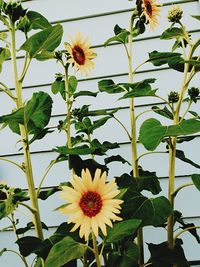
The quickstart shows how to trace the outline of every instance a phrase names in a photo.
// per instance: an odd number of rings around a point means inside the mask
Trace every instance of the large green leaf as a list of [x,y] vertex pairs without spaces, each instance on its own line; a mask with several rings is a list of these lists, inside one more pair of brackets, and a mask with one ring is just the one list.
[[20,48],[20,50],[24,50],[29,53],[30,58],[33,58],[41,52],[44,51],[52,51],[56,48],[57,48],[61,41],[63,32],[62,26],[58,24],[59,25],[52,26],[45,29],[35,34],[25,41],[25,42]]
[[25,236],[27,237],[23,237],[17,240],[16,243],[18,244],[20,253],[22,256],[26,257],[35,251],[38,245],[39,246],[41,244],[42,240],[36,237],[32,236]]
[[51,25],[45,17],[39,13],[35,11],[31,11],[31,10],[26,13],[28,14],[26,14],[31,24],[31,28],[34,29],[44,29],[50,27]]
[[104,241],[106,243],[115,243],[121,241],[123,238],[128,237],[133,235],[136,230],[137,232],[137,230],[140,225],[142,221],[138,219],[128,219],[130,220],[125,220],[121,222],[114,224],[113,228],[109,228],[108,230],[108,234]]
[[156,149],[156,148],[160,143],[163,138],[167,136],[174,136],[187,135],[196,133],[200,132],[200,121],[195,119],[191,119],[185,120],[180,123],[176,125],[164,126],[156,119],[149,119],[145,121],[144,121],[140,129],[139,140],[145,147],[147,149],[152,151]]
[[50,251],[50,252],[45,262],[45,263],[44,267],[59,267],[69,262],[74,259],[80,259],[84,254],[86,250],[86,245],[81,243],[76,242],[73,238],[69,237],[66,237],[54,245]]
[[29,134],[33,134],[35,133],[37,134],[39,129],[43,129],[48,123],[51,115],[52,104],[52,100],[51,98],[47,93],[43,92],[37,92],[39,93],[34,93],[32,97],[26,104],[23,108],[21,108],[14,112],[8,115],[1,116],[0,119],[0,123],[5,123],[9,125],[9,126],[14,132],[19,133],[19,125],[17,124],[26,124],[28,129]]

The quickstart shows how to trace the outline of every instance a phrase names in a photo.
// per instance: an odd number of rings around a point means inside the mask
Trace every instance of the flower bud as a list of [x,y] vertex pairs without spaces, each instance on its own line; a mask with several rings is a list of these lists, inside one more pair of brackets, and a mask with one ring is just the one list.
[[181,9],[179,5],[174,5],[176,6],[172,6],[170,10],[168,11],[168,15],[167,17],[169,22],[179,22],[181,19],[183,14],[183,10]]
[[172,90],[168,96],[168,100],[170,103],[174,103],[178,102],[179,98],[179,96],[178,92],[173,91]]
[[192,88],[188,89],[188,95],[189,95],[191,100],[196,103],[197,101],[197,97],[199,96],[200,92],[199,88],[195,87],[190,87]]
[[26,13],[26,9],[23,9],[21,3],[19,2],[11,2],[7,3],[4,3],[3,9],[2,9],[4,13],[8,16],[9,16],[13,23],[14,23],[18,20],[20,19],[18,18],[24,17]]

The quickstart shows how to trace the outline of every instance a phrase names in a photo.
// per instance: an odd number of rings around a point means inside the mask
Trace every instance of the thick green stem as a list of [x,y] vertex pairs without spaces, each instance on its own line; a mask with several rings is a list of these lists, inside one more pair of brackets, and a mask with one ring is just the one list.
[[67,144],[68,148],[71,148],[72,147],[71,140],[71,102],[69,94],[69,90],[68,73],[68,66],[63,67],[65,68],[65,92],[67,108],[66,113],[67,111],[67,126],[66,124],[67,130]]
[[[168,198],[171,204],[173,211],[174,209],[174,197],[173,195],[175,187],[174,185],[175,183],[175,167],[176,151],[177,137],[173,137],[170,139],[171,143],[169,147],[169,177],[168,194]],[[180,113],[181,107],[183,102],[184,96],[189,84],[189,81],[192,79],[187,80],[188,70],[189,70],[189,66],[186,62],[184,70],[183,82],[179,96],[179,100],[176,106],[176,108],[174,114],[174,125],[176,125],[179,123]],[[167,230],[168,228],[168,242],[169,248],[173,249],[174,247],[174,240],[173,236],[174,228],[174,215],[172,214],[168,219]],[[191,49],[188,57],[188,61],[190,59],[192,51],[192,47]],[[184,59],[187,60],[186,55],[185,55]]]
[[[133,176],[138,178],[139,174],[137,155],[137,144],[136,125],[135,107],[134,104],[134,98],[130,98],[130,113],[131,133],[131,144],[132,160],[132,164]],[[133,11],[133,13],[130,20],[130,26],[129,45],[129,55],[128,59],[129,71],[129,83],[133,83],[133,67],[132,63],[133,59],[133,34],[132,36],[133,28],[133,19],[135,14]],[[141,227],[138,231],[137,236],[137,240],[139,251],[139,263],[141,266],[144,262],[144,255],[143,236],[143,232]]]
[[[30,199],[32,209],[36,211],[33,214],[33,221],[36,231],[37,236],[42,239],[43,239],[43,234],[41,222],[40,217],[38,202],[37,198],[36,193],[33,176],[31,160],[30,153],[29,143],[27,130],[25,125],[20,125],[20,128],[21,138],[23,142],[23,148],[25,168],[25,172],[27,180],[28,188]],[[18,109],[22,107],[23,107],[22,88],[22,84],[18,79],[17,65],[16,58],[16,50],[15,31],[15,27],[13,23],[11,21],[11,34],[12,48],[11,52],[13,67],[14,77],[15,87],[17,99],[17,107]]]
[[92,236],[93,246],[95,258],[97,267],[101,267],[100,256],[99,255],[97,243],[96,238],[93,232],[92,231]]

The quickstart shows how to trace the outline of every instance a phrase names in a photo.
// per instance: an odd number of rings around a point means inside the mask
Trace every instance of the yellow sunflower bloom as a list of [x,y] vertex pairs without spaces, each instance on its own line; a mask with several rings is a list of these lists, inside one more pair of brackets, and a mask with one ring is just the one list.
[[90,47],[91,46],[89,42],[88,38],[86,38],[84,39],[79,32],[76,35],[74,41],[71,37],[71,44],[67,43],[65,43],[65,47],[68,54],[68,58],[67,62],[70,64],[72,64],[76,73],[79,69],[80,72],[86,74],[84,75],[88,76],[88,74],[94,67],[94,62],[92,61],[96,56],[96,55],[93,48],[92,50]]
[[153,31],[155,27],[159,24],[158,22],[158,18],[156,18],[160,15],[161,9],[162,8],[158,5],[157,0],[142,0],[141,4],[142,10],[142,12],[141,16],[145,16],[146,22],[147,23],[149,23],[151,31],[152,29]]
[[88,169],[85,170],[82,170],[81,177],[74,175],[72,179],[72,184],[73,188],[67,186],[63,186],[61,194],[61,198],[68,201],[68,206],[59,209],[59,211],[70,216],[68,223],[73,223],[75,224],[71,231],[75,231],[80,227],[79,234],[81,238],[85,236],[85,240],[88,240],[90,234],[92,231],[97,238],[99,229],[100,228],[104,236],[108,235],[107,234],[106,225],[113,227],[112,221],[118,221],[122,220],[117,214],[119,214],[121,209],[120,205],[123,201],[115,198],[120,192],[116,187],[115,179],[109,182],[106,182],[106,171],[102,175],[100,169],[97,169],[93,179]]

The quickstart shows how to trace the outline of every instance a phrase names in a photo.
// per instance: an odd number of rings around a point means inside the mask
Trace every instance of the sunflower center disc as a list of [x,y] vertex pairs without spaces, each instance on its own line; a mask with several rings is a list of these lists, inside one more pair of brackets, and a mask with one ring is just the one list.
[[150,2],[148,0],[146,3],[146,9],[149,16],[153,15],[152,14],[152,6]]
[[76,47],[75,45],[72,51],[73,56],[75,61],[80,65],[84,65],[85,61],[85,54],[82,48],[81,47],[76,45]]
[[102,201],[101,197],[97,192],[93,192],[89,191],[90,192],[85,193],[82,197],[79,204],[85,215],[89,216],[87,217],[92,217],[98,214],[100,211],[102,207]]

